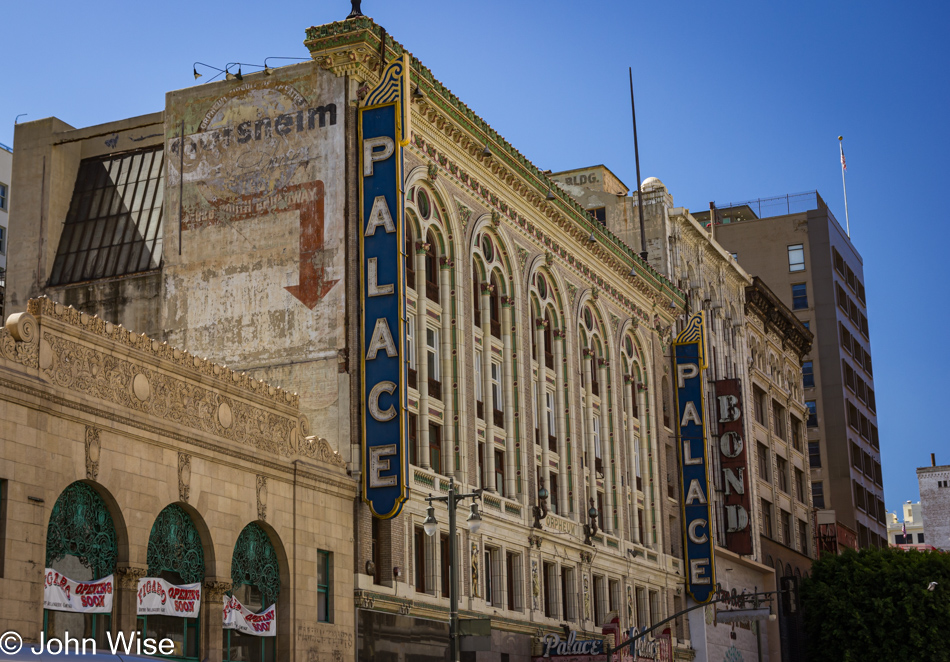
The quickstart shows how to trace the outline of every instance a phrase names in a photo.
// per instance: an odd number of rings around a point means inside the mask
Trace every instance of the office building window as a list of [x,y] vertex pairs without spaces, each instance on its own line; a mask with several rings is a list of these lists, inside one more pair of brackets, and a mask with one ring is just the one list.
[[0,254],[6,254],[6,228],[0,225]]
[[0,210],[4,211],[8,211],[8,187],[6,184],[0,183]]
[[499,362],[492,362],[490,378],[491,384],[493,407],[495,411],[500,413],[504,411],[503,391],[501,385],[501,374],[502,368]]
[[772,504],[764,498],[761,501],[761,509],[762,515],[761,526],[761,533],[767,537],[773,537],[772,514]]
[[833,247],[832,249],[833,253],[833,260],[835,269],[843,276],[845,275],[845,267],[843,259],[839,252]]
[[808,321],[802,321],[802,323],[805,328],[805,329],[810,330],[810,322]]
[[500,563],[500,550],[496,548],[486,547],[484,555],[484,564],[482,571],[485,577],[485,599],[488,604],[501,607],[502,603],[502,583]]
[[[475,393],[476,399],[479,404],[482,404],[483,400],[482,387],[483,389],[482,380],[482,353],[480,350],[476,350],[475,354],[474,371]],[[479,418],[483,418],[483,413],[479,414]]]
[[[441,400],[440,350],[439,339],[439,331],[431,328],[427,327],[426,332],[426,351],[427,357],[428,379],[430,383],[429,395]],[[432,385],[438,385],[437,394],[433,392]]]
[[807,287],[805,283],[792,284],[792,306],[793,310],[807,309],[808,307]]
[[805,271],[805,265],[803,244],[788,245],[788,255],[789,271],[794,272]]
[[804,388],[813,388],[815,384],[813,365],[813,361],[805,361],[802,365],[802,380]]
[[806,484],[804,472],[796,467],[794,470],[794,477],[795,495],[799,502],[805,502],[805,486]]
[[495,488],[498,493],[503,495],[505,492],[505,462],[504,451],[499,450],[495,450]]
[[522,572],[521,555],[511,552],[506,552],[506,571],[507,605],[509,610],[516,611],[522,611]]
[[588,212],[594,219],[602,224],[606,224],[606,212],[605,207],[601,207],[592,209],[588,210]]
[[649,595],[649,608],[650,612],[649,614],[651,627],[657,625],[662,618],[660,607],[659,592],[650,590]]
[[414,533],[414,542],[415,586],[416,592],[426,593],[426,535],[422,527],[416,527]]
[[635,587],[636,599],[636,623],[638,628],[643,629],[648,627],[648,616],[646,594],[645,588],[640,587]]
[[758,459],[759,477],[764,481],[769,482],[769,476],[770,474],[769,469],[770,465],[769,452],[767,447],[761,443],[757,443],[757,453]]
[[817,406],[816,401],[812,400],[813,401],[806,401],[805,404],[808,410],[807,427],[818,427],[817,416]]
[[772,400],[773,430],[777,437],[784,441],[787,439],[786,409],[777,402],[778,401]]
[[792,447],[799,452],[803,451],[803,426],[801,421],[795,416],[790,416],[790,426]]
[[575,589],[574,576],[574,572],[573,568],[561,567],[561,589],[562,611],[562,618],[568,621],[572,621],[576,620],[575,607],[575,597],[577,593]]
[[807,523],[803,520],[798,520],[799,549],[803,554],[807,555],[809,552],[808,527]]
[[922,544],[925,542],[924,533],[918,533],[917,536],[917,542],[918,544]]
[[791,515],[787,511],[781,510],[780,513],[780,520],[782,531],[782,541],[786,546],[794,548],[792,538]]
[[317,555],[317,599],[318,603],[317,614],[317,620],[320,622],[332,622],[331,613],[331,605],[329,588],[331,573],[331,563],[332,553],[327,551],[318,550]]
[[817,441],[808,441],[809,457],[809,464],[811,468],[820,468],[822,465],[820,451],[820,443]]
[[556,578],[556,567],[553,563],[543,562],[543,571],[542,575],[543,589],[544,611],[545,616],[551,618],[557,618],[557,613],[556,590],[555,584]]
[[442,443],[441,426],[430,422],[429,425],[429,447],[430,451],[429,464],[432,470],[438,473],[448,473],[443,471],[442,462]]
[[819,509],[825,509],[825,502],[823,490],[823,482],[812,482],[812,493],[813,507]]
[[593,591],[595,618],[595,626],[599,626],[605,624],[606,620],[606,615],[608,610],[606,590],[604,576],[593,576]]
[[776,455],[776,465],[777,481],[779,489],[785,493],[789,493],[788,476],[788,463],[786,459],[779,455]]
[[[442,597],[449,597],[450,589],[450,561],[449,538],[448,533],[441,533],[439,537],[440,567],[440,573],[441,593]],[[486,566],[486,574],[490,569]]]
[[766,395],[764,391],[757,386],[753,385],[753,393],[754,415],[756,421],[761,425],[766,426],[766,414],[765,401]]

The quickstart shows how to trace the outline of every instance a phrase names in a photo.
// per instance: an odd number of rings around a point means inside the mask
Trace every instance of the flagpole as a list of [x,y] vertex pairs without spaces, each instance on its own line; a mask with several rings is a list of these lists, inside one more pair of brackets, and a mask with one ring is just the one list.
[[845,174],[846,170],[846,164],[843,152],[843,136],[838,136],[842,170],[842,178],[844,198],[846,219],[846,231],[849,238],[850,238],[850,228],[849,221]]

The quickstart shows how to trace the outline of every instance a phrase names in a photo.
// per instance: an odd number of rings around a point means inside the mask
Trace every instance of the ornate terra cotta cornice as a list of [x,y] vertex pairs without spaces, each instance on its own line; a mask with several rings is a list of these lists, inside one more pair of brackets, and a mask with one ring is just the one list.
[[[411,80],[424,95],[425,103],[432,106],[463,128],[479,144],[490,146],[494,167],[503,166],[523,180],[525,187],[521,197],[534,201],[545,216],[561,213],[586,235],[594,235],[599,246],[627,272],[631,271],[681,307],[685,306],[685,295],[605,227],[593,220],[582,206],[564,192],[542,171],[517,150],[433,76],[432,72],[410,53]],[[307,28],[304,44],[317,64],[337,75],[351,75],[371,83],[379,76],[381,51],[388,62],[409,52],[368,16]],[[545,201],[549,191],[555,198],[551,201]]]
[[770,330],[777,334],[783,341],[794,347],[800,357],[808,353],[811,349],[814,336],[798,319],[786,305],[780,301],[761,279],[755,276],[752,284],[746,288],[746,298],[745,309],[747,315],[756,315],[764,321],[766,330]]

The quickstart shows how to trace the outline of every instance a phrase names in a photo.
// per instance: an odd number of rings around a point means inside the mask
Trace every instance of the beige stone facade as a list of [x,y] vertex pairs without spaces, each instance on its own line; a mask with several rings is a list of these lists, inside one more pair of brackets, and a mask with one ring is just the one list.
[[[199,659],[222,660],[221,597],[234,587],[233,562],[238,536],[251,523],[265,532],[274,550],[279,571],[276,650],[279,659],[347,659],[353,655],[352,540],[352,505],[357,485],[346,473],[344,460],[323,439],[305,436],[306,424],[297,396],[94,316],[43,298],[28,302],[28,311],[11,316],[0,334],[0,440],[3,527],[0,623],[36,642],[44,625],[44,567],[65,560],[52,558],[47,545],[48,527],[61,495],[73,484],[88,486],[105,505],[114,527],[117,554],[111,569],[117,589],[109,629],[129,633],[137,628],[135,598],[137,579],[149,575],[156,518],[168,505],[182,509],[197,529],[204,561],[197,652]],[[327,622],[318,622],[318,559],[330,558]],[[68,555],[74,569],[93,562]]]

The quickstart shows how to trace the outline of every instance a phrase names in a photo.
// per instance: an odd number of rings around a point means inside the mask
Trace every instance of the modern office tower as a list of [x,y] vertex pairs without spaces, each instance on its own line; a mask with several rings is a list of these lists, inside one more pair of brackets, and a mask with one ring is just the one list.
[[[819,551],[833,551],[839,545],[866,547],[887,545],[883,488],[863,260],[847,234],[817,192],[727,205],[715,210],[714,236],[748,272],[761,278],[816,336],[811,353],[805,360],[802,377],[810,414],[807,426],[813,498],[818,520]],[[708,226],[710,210],[696,216]]]

